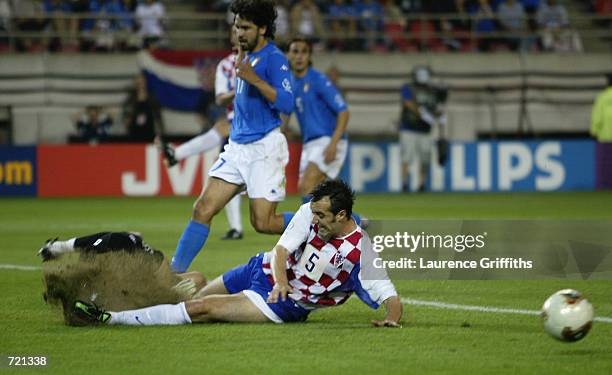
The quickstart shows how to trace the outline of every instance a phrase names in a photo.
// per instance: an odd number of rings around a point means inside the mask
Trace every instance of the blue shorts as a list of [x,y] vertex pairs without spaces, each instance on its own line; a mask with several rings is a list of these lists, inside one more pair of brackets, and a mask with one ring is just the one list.
[[285,301],[279,301],[273,304],[265,303],[273,287],[264,272],[262,268],[263,253],[252,257],[247,264],[241,265],[223,274],[223,282],[230,295],[248,290],[247,297],[255,293],[261,297],[264,303],[257,297],[258,302],[250,298],[261,311],[273,321],[276,321],[266,313],[269,308],[273,313],[284,322],[298,322],[305,321],[310,311],[301,307],[288,297]]

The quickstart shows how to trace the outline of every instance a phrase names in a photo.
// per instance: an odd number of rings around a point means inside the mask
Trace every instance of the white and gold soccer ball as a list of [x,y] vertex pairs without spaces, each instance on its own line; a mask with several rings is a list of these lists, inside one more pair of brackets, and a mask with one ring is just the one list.
[[592,305],[579,291],[571,289],[565,289],[557,292],[550,296],[544,303],[541,314],[546,332],[555,338],[562,341],[571,342],[580,340],[586,336],[591,329],[594,315],[594,310]]

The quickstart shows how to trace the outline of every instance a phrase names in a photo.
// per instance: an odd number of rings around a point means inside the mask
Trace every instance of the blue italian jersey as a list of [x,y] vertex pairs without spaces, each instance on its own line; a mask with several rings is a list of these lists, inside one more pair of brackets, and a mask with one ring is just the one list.
[[268,133],[281,125],[280,112],[287,114],[292,113],[294,100],[291,85],[291,76],[288,62],[285,56],[273,43],[269,42],[261,50],[247,55],[256,74],[263,80],[276,89],[276,99],[274,103],[269,102],[256,87],[236,76],[236,94],[234,100],[234,116],[231,127],[230,138],[234,142],[242,144],[254,142],[262,138]]
[[293,76],[293,83],[292,85],[295,98],[295,110],[301,130],[303,141],[305,143],[313,139],[323,136],[332,136],[336,127],[336,121],[338,113],[348,110],[344,99],[332,82],[322,72],[310,67],[304,77],[300,78]]

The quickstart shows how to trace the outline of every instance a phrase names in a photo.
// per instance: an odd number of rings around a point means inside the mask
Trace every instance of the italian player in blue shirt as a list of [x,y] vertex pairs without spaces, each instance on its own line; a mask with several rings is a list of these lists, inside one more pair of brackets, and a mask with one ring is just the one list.
[[315,186],[327,179],[335,179],[338,175],[346,157],[348,145],[346,131],[349,118],[349,112],[345,101],[341,94],[327,76],[311,66],[311,47],[307,40],[300,38],[295,38],[289,43],[287,56],[291,65],[293,75],[292,86],[295,99],[295,106],[294,110],[301,129],[303,145],[300,163],[300,169],[299,190],[303,197],[304,203],[309,201],[309,195]]
[[234,103],[235,114],[231,126],[229,143],[209,171],[209,182],[195,203],[192,216],[179,241],[172,263],[172,268],[177,272],[185,272],[206,241],[213,217],[237,194],[245,188],[250,200],[250,221],[257,232],[281,234],[293,215],[289,213],[276,214],[277,203],[285,198],[285,169],[289,156],[286,138],[280,131],[282,113],[289,114],[293,110],[294,100],[291,85],[291,74],[287,58],[271,41],[274,37],[276,13],[273,2],[268,0],[235,0],[229,8],[235,16],[234,25],[238,37],[239,51],[236,63],[236,83]]

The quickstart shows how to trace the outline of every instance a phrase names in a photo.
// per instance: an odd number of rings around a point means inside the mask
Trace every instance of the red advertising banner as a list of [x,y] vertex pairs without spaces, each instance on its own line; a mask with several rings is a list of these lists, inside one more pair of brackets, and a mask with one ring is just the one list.
[[[163,164],[161,156],[154,145],[133,144],[127,145],[102,145],[38,146],[38,196],[43,197],[108,196],[152,196],[195,195],[199,194],[210,167],[216,159],[216,152],[191,157],[169,170]],[[290,162],[287,168],[287,193],[296,193],[301,144],[290,144]]]

